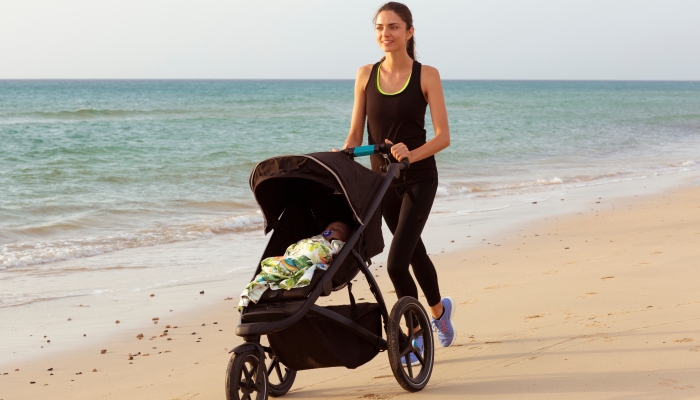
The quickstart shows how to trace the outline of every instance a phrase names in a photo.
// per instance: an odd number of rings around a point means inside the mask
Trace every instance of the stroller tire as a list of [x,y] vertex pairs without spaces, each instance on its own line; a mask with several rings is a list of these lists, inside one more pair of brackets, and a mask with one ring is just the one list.
[[267,374],[258,374],[259,354],[255,349],[238,354],[234,354],[229,361],[226,376],[226,400],[267,400],[268,396],[268,389]]
[[[434,341],[427,313],[418,300],[409,296],[400,299],[393,307],[389,319],[387,336],[388,354],[391,368],[394,375],[401,387],[410,392],[416,392],[421,390],[427,385],[433,369],[434,355]],[[416,346],[415,337],[423,336],[423,347],[422,351]],[[413,366],[410,359],[412,353],[419,361],[418,365]],[[402,366],[402,359],[405,361]]]
[[269,354],[271,360],[267,367],[267,378],[270,397],[279,397],[285,395],[291,388],[295,379],[297,371],[287,367],[281,363],[277,357],[273,354]]

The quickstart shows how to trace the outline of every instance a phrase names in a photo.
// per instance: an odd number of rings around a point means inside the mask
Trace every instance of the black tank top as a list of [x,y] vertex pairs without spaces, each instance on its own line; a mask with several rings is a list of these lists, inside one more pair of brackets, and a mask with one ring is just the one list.
[[[402,92],[394,94],[384,94],[379,91],[377,76],[380,63],[376,63],[373,67],[365,90],[368,137],[369,144],[384,143],[385,138],[394,143],[404,143],[411,151],[426,143],[425,117],[427,105],[421,86],[421,63],[414,61],[409,82]],[[406,173],[406,180],[419,180],[437,176],[437,170],[434,155],[412,164]],[[383,163],[383,156],[374,154],[371,158],[372,171],[380,173]],[[390,156],[390,162],[397,162],[394,158]]]

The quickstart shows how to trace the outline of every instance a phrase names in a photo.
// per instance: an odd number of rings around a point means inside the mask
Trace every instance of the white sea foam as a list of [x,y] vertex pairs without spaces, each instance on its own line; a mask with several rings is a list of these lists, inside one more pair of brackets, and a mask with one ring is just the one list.
[[58,240],[30,243],[12,243],[0,247],[0,268],[22,267],[78,258],[90,257],[125,249],[159,245],[176,242],[205,239],[220,234],[240,232],[262,227],[263,219],[260,213],[241,215],[204,223],[185,226],[176,226],[104,236],[98,236],[64,240]]

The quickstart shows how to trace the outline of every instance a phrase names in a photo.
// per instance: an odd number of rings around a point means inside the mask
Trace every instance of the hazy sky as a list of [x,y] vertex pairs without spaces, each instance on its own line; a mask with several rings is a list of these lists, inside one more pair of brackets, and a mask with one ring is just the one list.
[[[282,0],[263,1],[217,0],[0,0],[0,79],[27,78],[214,78],[235,79],[260,78],[334,78],[351,79],[360,65],[374,62],[382,56],[375,42],[371,18],[382,1]],[[406,3],[413,11],[419,61],[437,67],[444,79],[603,79],[700,80],[700,0],[413,0]]]

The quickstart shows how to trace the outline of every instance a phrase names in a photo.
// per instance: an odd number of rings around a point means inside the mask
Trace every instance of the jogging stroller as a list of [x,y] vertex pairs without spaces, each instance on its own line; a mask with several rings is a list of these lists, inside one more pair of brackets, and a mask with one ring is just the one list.
[[[418,300],[411,297],[402,297],[389,312],[376,281],[370,270],[371,258],[384,249],[379,208],[383,196],[393,179],[409,166],[408,162],[387,164],[384,176],[375,173],[354,161],[352,157],[382,153],[388,160],[389,147],[383,144],[358,147],[337,152],[316,153],[305,155],[273,157],[257,164],[248,180],[265,220],[265,234],[274,231],[261,258],[281,255],[290,244],[317,234],[331,221],[343,221],[351,227],[349,238],[326,271],[316,269],[309,286],[287,290],[267,290],[256,304],[252,303],[242,309],[236,332],[246,342],[233,349],[226,373],[226,394],[228,400],[266,400],[268,395],[281,396],[290,391],[298,370],[343,366],[352,370],[370,361],[381,351],[387,351],[391,369],[399,384],[407,391],[420,391],[428,383],[433,367],[434,344],[427,313]],[[363,273],[376,303],[356,302],[352,294],[352,281],[359,272]],[[346,287],[349,291],[349,305],[320,307],[314,303],[320,298]],[[269,346],[261,345],[261,335],[267,335]],[[423,350],[419,348],[415,339],[423,336]],[[411,353],[419,360],[412,365]],[[253,277],[261,270],[259,263]]]

